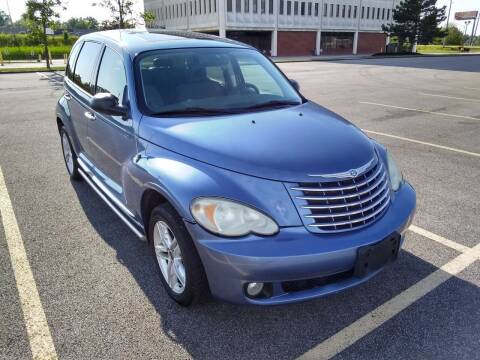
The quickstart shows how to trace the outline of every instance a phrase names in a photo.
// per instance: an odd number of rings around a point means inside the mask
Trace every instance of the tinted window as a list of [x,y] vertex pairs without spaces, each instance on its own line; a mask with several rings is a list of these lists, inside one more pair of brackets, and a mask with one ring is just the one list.
[[97,80],[96,93],[105,92],[111,93],[117,97],[122,104],[123,102],[123,96],[126,85],[126,78],[122,58],[114,51],[107,47],[104,52],[100,66]]
[[87,92],[92,93],[93,83],[92,75],[94,66],[101,47],[100,43],[89,42],[85,42],[81,50],[76,63],[74,74],[74,82]]
[[204,116],[213,113],[241,113],[260,107],[264,109],[301,104],[302,100],[290,84],[272,63],[257,51],[244,49],[206,48],[204,49],[182,49],[154,51],[142,54],[136,64],[139,68],[143,93],[143,101],[149,114],[167,115],[169,113],[183,114],[187,111],[196,111]]
[[72,80],[73,80],[73,73],[75,65],[75,61],[76,59],[82,43],[79,43],[75,45],[70,53],[66,70],[66,76]]

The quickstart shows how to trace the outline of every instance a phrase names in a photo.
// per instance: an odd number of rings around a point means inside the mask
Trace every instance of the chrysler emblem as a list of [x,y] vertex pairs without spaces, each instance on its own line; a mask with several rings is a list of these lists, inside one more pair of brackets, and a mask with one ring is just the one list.
[[350,171],[350,175],[353,177],[357,176],[357,171],[353,169],[351,170]]

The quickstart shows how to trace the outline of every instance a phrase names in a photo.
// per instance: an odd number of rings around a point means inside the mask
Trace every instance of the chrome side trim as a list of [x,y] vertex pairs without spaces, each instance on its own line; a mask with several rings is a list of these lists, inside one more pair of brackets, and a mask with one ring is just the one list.
[[77,157],[77,161],[78,163],[85,173],[89,175],[91,179],[95,184],[101,190],[108,196],[110,201],[114,203],[117,207],[121,209],[124,213],[132,218],[134,217],[134,215],[129,209],[125,207],[125,205],[118,200],[111,192],[88,168],[81,158]]
[[[87,174],[81,169],[78,170],[80,174],[87,183],[112,210],[134,233],[138,237],[142,240],[147,241],[145,235],[131,223],[131,222],[122,212],[118,210],[116,206],[112,204],[105,194],[101,192]],[[77,159],[80,163],[81,159]]]
[[368,215],[361,218],[345,221],[328,223],[318,224],[310,224],[307,226],[314,227],[331,227],[345,225],[349,225],[355,223],[366,221],[379,214],[388,206],[389,202],[387,201],[378,209],[373,213]]

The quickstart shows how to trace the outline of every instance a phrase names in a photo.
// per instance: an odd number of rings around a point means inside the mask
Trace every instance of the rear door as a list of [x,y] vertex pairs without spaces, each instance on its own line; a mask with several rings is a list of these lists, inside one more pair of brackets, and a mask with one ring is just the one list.
[[[96,111],[94,120],[89,122],[88,131],[88,145],[95,167],[96,176],[102,180],[109,189],[120,201],[124,202],[124,196],[122,186],[122,172],[126,163],[133,158],[136,153],[136,140],[134,135],[133,122],[130,116],[123,117],[119,116],[113,116],[97,112]],[[96,79],[95,93],[111,93],[119,100],[119,104],[128,107],[128,100],[127,81],[123,58],[118,52],[106,46],[102,55]]]
[[92,120],[93,113],[89,107],[89,99],[93,96],[94,90],[95,78],[94,80],[95,67],[98,61],[102,46],[99,42],[86,41],[81,48],[75,63],[73,73],[67,73],[67,77],[65,80],[65,89],[67,97],[72,121],[76,136],[80,146],[79,156],[84,156],[91,157],[88,147],[87,136],[87,129],[89,124]]

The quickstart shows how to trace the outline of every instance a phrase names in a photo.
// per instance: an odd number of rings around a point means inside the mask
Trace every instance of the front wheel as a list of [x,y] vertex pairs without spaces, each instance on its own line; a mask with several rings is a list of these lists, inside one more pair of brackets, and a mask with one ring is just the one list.
[[78,169],[79,168],[75,153],[71,144],[70,139],[66,130],[62,127],[60,131],[61,140],[63,155],[66,167],[70,177],[73,180],[80,180],[81,178]]
[[208,285],[202,264],[192,240],[183,223],[183,220],[169,204],[162,204],[154,209],[151,216],[149,224],[149,239],[160,274],[161,280],[170,297],[180,304],[186,306],[204,299],[208,293]]

